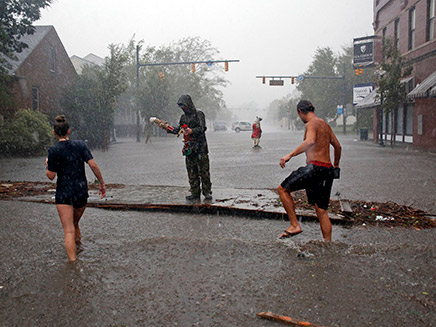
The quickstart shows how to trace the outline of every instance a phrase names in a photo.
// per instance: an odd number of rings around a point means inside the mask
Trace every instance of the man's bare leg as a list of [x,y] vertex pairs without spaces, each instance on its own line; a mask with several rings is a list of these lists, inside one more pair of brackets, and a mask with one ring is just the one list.
[[76,261],[76,252],[75,233],[73,213],[74,211],[73,206],[69,205],[59,204],[56,207],[63,227],[65,236],[65,246],[69,261]]
[[315,204],[316,213],[318,218],[320,222],[321,231],[324,239],[327,241],[331,242],[332,227],[331,223],[327,210],[326,210],[319,208],[317,204]]
[[295,211],[295,205],[292,197],[289,190],[288,190],[284,188],[280,185],[277,189],[280,199],[287,214],[291,223],[289,228],[286,231],[289,233],[294,233],[301,232],[302,230],[297,218]]

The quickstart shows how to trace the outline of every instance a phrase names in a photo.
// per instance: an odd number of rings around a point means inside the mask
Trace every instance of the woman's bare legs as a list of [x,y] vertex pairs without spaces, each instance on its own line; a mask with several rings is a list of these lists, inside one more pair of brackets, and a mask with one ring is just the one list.
[[75,238],[74,215],[74,209],[72,205],[58,204],[56,206],[63,228],[65,236],[65,246],[69,261],[76,261],[76,247]]
[[76,246],[80,246],[81,244],[81,234],[79,226],[79,222],[86,208],[86,206],[85,206],[81,208],[74,208],[74,218],[75,236],[75,240]]

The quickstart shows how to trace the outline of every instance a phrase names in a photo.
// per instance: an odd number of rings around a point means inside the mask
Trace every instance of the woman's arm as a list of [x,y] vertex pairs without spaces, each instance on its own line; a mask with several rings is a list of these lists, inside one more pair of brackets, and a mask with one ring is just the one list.
[[56,172],[55,172],[48,170],[48,159],[47,157],[45,162],[46,166],[46,176],[51,180],[53,180],[56,176]]
[[102,199],[106,194],[106,190],[104,181],[100,170],[97,164],[94,159],[90,159],[87,163],[100,183],[100,186],[99,193],[101,196]]

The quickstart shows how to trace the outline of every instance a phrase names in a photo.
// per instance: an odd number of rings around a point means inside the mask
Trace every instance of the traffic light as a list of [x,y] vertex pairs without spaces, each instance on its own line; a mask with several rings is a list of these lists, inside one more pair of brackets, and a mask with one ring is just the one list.
[[360,69],[355,69],[355,75],[358,76],[363,74],[364,72],[363,68],[358,68]]
[[193,62],[191,65],[191,72],[194,73],[195,73],[196,70],[195,65]]
[[291,84],[294,84],[294,77],[291,77]]
[[262,83],[265,84],[265,76],[263,76],[262,79]]
[[226,73],[229,69],[229,65],[227,61],[224,63],[225,72],[226,70]]

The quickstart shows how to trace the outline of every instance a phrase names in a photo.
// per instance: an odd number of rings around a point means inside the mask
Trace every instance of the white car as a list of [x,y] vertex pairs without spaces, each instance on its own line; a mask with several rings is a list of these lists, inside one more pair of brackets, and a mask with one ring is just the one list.
[[252,125],[250,122],[242,121],[235,121],[237,122],[233,122],[232,126],[232,130],[233,130],[238,133],[241,131],[251,131],[252,129]]

